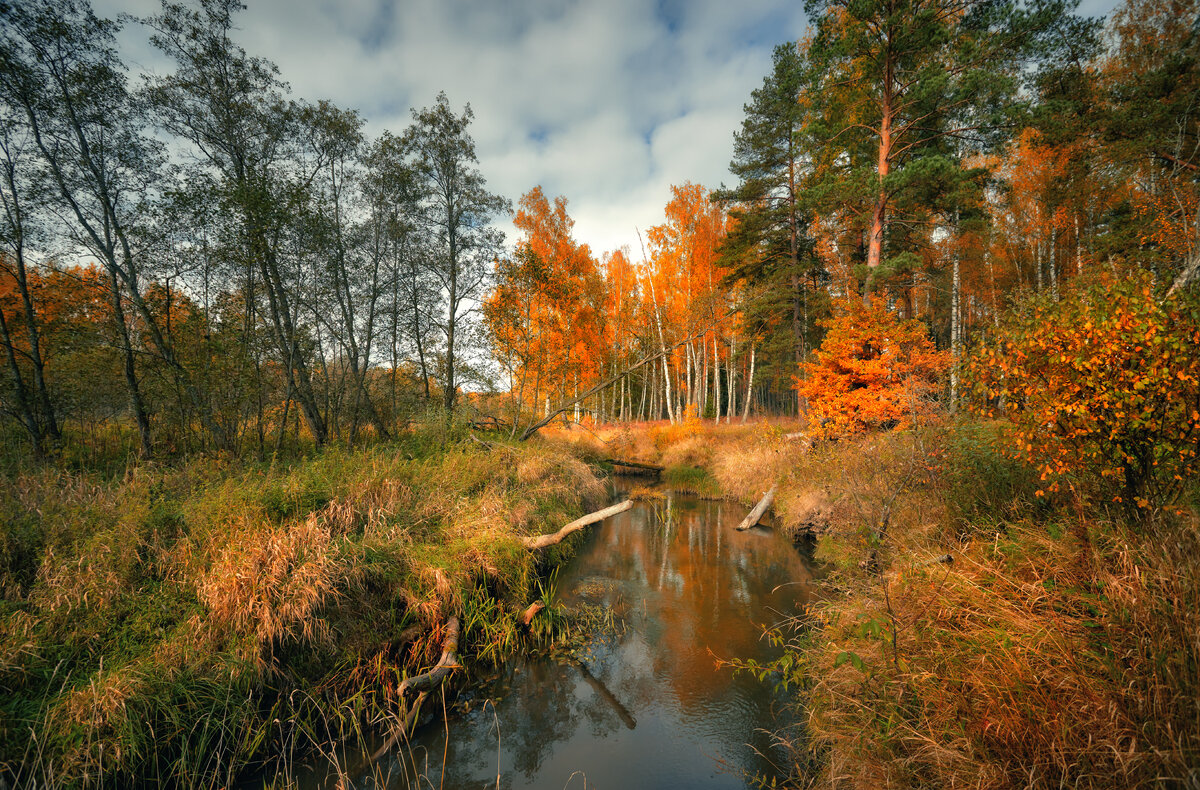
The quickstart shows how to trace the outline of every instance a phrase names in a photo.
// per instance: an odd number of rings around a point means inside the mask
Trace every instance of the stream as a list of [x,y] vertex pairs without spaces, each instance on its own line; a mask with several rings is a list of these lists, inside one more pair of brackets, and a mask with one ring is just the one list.
[[562,605],[611,614],[612,626],[602,627],[571,654],[516,658],[481,685],[461,695],[447,726],[439,711],[433,722],[368,770],[349,771],[354,786],[405,788],[564,788],[748,787],[779,777],[786,758],[770,732],[796,725],[772,684],[716,664],[716,658],[770,660],[779,654],[762,635],[762,626],[800,614],[812,593],[812,564],[788,539],[767,528],[734,531],[747,509],[731,502],[709,501],[668,493],[663,501],[642,502],[590,529],[577,555],[559,571],[557,590]]

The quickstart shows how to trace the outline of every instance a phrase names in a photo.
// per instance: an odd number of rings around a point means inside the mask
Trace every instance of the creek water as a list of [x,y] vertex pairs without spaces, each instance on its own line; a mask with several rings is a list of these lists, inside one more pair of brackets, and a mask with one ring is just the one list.
[[667,494],[665,500],[641,503],[591,529],[578,553],[559,573],[557,589],[563,605],[612,612],[616,627],[603,627],[572,655],[522,658],[505,665],[494,678],[459,699],[458,713],[420,729],[407,747],[398,748],[354,784],[403,788],[535,788],[741,788],[780,777],[784,759],[771,731],[796,726],[773,684],[717,665],[717,658],[768,661],[779,654],[763,636],[763,626],[799,615],[812,594],[812,564],[784,537],[769,529],[733,530],[747,509],[732,503]]

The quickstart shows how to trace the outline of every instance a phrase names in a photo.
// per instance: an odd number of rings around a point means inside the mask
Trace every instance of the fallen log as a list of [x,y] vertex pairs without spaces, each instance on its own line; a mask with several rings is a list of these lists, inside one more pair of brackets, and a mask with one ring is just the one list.
[[482,440],[475,436],[474,433],[467,433],[470,439],[477,444],[481,446],[487,451],[493,450],[494,444],[491,442]]
[[427,691],[434,688],[454,669],[460,666],[456,655],[459,633],[459,621],[457,617],[452,617],[447,621],[446,635],[443,641],[443,652],[438,662],[433,669],[421,674],[405,679],[399,686],[398,690],[402,698],[407,692],[418,691]]
[[541,601],[536,601],[528,606],[521,615],[520,620],[521,624],[526,627],[530,627],[533,620],[536,615],[545,608],[545,604]]
[[620,459],[610,458],[605,460],[615,467],[618,466],[660,473],[665,470],[662,466],[622,460]]
[[772,505],[778,489],[778,485],[774,485],[762,498],[741,523],[735,529],[739,531],[745,531],[756,525],[763,516],[768,508]]
[[[371,757],[372,762],[377,761],[393,747],[402,737],[407,738],[415,723],[422,704],[431,690],[437,686],[453,669],[459,666],[456,654],[459,634],[459,622],[457,617],[451,617],[447,622],[442,655],[434,668],[427,672],[408,678],[401,682],[398,689],[404,709],[404,714],[399,725],[390,737]],[[412,690],[418,692],[415,700],[409,703],[405,695]]]
[[630,509],[634,504],[631,499],[584,516],[569,523],[554,533],[523,538],[522,543],[528,550],[538,550],[558,543],[571,534],[603,519]]

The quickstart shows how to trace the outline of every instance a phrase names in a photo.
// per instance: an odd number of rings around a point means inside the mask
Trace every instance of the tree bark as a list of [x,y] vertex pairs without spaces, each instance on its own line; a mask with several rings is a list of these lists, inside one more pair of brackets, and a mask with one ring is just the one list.
[[884,182],[889,174],[893,141],[892,137],[893,109],[893,65],[889,48],[885,64],[884,86],[881,99],[881,119],[877,162],[878,194],[873,208],[869,238],[867,259],[868,273],[863,292],[864,303],[869,302],[872,282],[876,271],[881,263],[889,197]]
[[746,517],[735,529],[739,531],[745,531],[756,525],[773,503],[778,490],[778,483],[767,492]]

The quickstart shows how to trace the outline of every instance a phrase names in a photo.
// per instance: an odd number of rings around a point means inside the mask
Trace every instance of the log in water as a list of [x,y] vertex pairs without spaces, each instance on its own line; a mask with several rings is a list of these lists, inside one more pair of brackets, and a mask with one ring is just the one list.
[[438,709],[434,724],[418,729],[409,745],[394,750],[370,770],[391,777],[387,787],[494,788],[498,772],[504,788],[543,788],[586,787],[615,788],[687,787],[738,788],[751,786],[748,775],[779,776],[770,759],[781,759],[768,730],[793,725],[771,683],[716,666],[716,658],[748,658],[763,662],[778,654],[762,636],[761,626],[801,613],[810,596],[810,565],[783,535],[734,532],[733,528],[746,511],[737,504],[668,495],[666,502],[640,502],[590,528],[576,558],[560,572],[559,595],[566,605],[611,611],[624,629],[599,629],[575,655],[557,658],[519,658],[502,667],[496,680],[463,692],[447,727],[440,718],[441,700],[431,699]]

